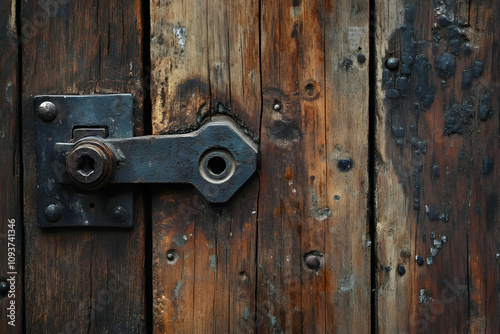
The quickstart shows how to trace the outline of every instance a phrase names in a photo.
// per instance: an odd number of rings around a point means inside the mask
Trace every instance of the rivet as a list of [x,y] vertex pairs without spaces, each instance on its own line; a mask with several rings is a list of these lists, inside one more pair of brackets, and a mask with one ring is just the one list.
[[417,254],[416,260],[418,265],[421,266],[424,264],[424,261],[422,257],[418,255]]
[[116,206],[113,210],[113,217],[115,221],[115,222],[120,223],[125,222],[128,216],[127,212],[124,208],[120,206]]
[[398,268],[398,273],[402,276],[406,273],[406,269],[404,265],[399,265]]
[[56,222],[60,220],[62,215],[61,210],[59,206],[55,204],[51,204],[47,206],[45,210],[45,216],[48,222]]
[[387,69],[391,70],[392,71],[397,70],[399,66],[399,60],[396,58],[392,57],[388,59],[387,59],[385,64]]
[[6,281],[2,280],[0,282],[0,294],[5,295],[9,291],[9,287]]
[[276,100],[275,99],[273,108],[276,112],[277,111],[281,110],[282,106],[280,101]]
[[172,263],[176,262],[176,261],[178,258],[177,254],[175,250],[169,250],[167,253],[167,260]]
[[42,120],[47,122],[51,121],[56,117],[57,113],[57,109],[55,105],[51,102],[49,101],[45,101],[40,104],[37,110],[39,116]]
[[366,56],[364,54],[360,53],[357,56],[357,58],[358,62],[362,64],[365,63],[366,59]]
[[318,252],[309,252],[305,257],[305,263],[307,267],[313,270],[317,270],[320,268],[321,264],[320,256]]

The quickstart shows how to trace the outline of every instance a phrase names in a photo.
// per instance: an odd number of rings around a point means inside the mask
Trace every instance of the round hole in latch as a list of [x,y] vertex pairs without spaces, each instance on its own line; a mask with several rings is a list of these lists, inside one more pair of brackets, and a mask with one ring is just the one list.
[[207,181],[211,183],[222,183],[227,181],[233,174],[236,168],[236,162],[232,154],[227,149],[223,148],[212,148],[212,149],[205,151],[200,158],[199,165],[199,170],[202,177]]
[[207,166],[210,172],[215,175],[221,175],[226,170],[227,166],[226,162],[222,157],[218,156],[214,156],[209,159]]

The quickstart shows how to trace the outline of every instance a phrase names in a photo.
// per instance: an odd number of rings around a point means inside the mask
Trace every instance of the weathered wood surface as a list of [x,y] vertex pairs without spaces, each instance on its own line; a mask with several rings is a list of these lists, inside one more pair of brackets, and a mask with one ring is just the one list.
[[[190,187],[173,186],[153,194],[153,301],[154,329],[158,332],[206,332],[223,333],[253,330],[255,320],[255,298],[257,214],[258,179],[254,179],[225,206],[210,206]],[[157,3],[153,1],[151,5],[151,86],[153,133],[179,132],[197,128],[201,120],[217,113],[231,114],[247,127],[256,139],[259,134],[261,102],[259,52],[259,3],[254,1],[240,3],[231,1],[191,2],[174,1]],[[167,261],[169,251],[175,254],[175,261]]]
[[[172,133],[197,128],[201,120],[223,113],[236,118],[260,144],[262,171],[224,206],[208,205],[190,187],[174,187],[153,194],[153,305],[155,329],[160,332],[294,332],[370,332],[370,252],[367,208],[368,184],[368,61],[358,62],[358,52],[368,56],[369,1],[341,1],[245,2],[244,6],[231,1],[191,2],[172,1],[161,2],[151,1],[152,120],[154,133]],[[320,254],[322,266],[317,272],[306,268],[304,256],[312,250]],[[167,259],[169,252],[175,256],[173,262]]]
[[[499,193],[500,171],[498,167],[499,149],[499,34],[500,5],[499,1],[377,1],[376,22],[376,71],[377,93],[376,155],[377,293],[378,333],[498,333],[500,329],[500,266]],[[383,63],[391,56],[400,59],[399,69],[388,71]],[[404,265],[406,272],[403,276],[398,273],[398,265]]]
[[131,230],[109,229],[40,229],[37,225],[36,211],[35,164],[33,122],[33,97],[38,94],[65,94],[132,93],[134,97],[134,131],[136,135],[142,134],[142,107],[143,101],[142,74],[142,1],[60,1],[42,2],[31,0],[21,3],[23,108],[23,132],[25,240],[25,274],[26,328],[28,333],[140,333],[145,331],[145,242],[142,201],[138,195],[135,207],[134,226]]
[[[0,254],[2,254],[0,261],[0,280],[8,285],[8,293],[0,295],[0,327],[3,333],[23,333],[23,313],[22,292],[23,286],[22,240],[21,191],[21,172],[20,165],[21,157],[20,133],[19,82],[18,78],[19,72],[16,14],[16,2],[6,0],[0,10],[0,78],[0,91],[2,92],[0,102],[0,199]],[[9,264],[9,252],[14,252],[15,264]],[[15,234],[9,233],[12,229],[14,227]]]

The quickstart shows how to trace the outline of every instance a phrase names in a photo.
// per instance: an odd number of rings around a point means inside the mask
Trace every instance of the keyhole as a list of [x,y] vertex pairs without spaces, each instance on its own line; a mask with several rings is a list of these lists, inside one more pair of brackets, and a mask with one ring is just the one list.
[[222,157],[218,156],[213,156],[215,157],[210,158],[208,162],[207,166],[210,172],[215,175],[219,175],[223,173],[226,169],[227,167],[226,162]]
[[95,169],[95,162],[93,158],[88,155],[82,155],[78,160],[77,167],[77,171],[83,176],[87,177],[94,173]]

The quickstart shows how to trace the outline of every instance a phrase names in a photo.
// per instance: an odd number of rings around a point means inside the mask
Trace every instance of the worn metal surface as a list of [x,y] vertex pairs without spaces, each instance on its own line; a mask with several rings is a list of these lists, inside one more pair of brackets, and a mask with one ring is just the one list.
[[130,183],[190,183],[211,203],[225,203],[255,172],[257,164],[257,146],[247,135],[240,131],[231,119],[226,117],[215,117],[213,121],[191,133],[163,136],[132,137],[132,98],[129,94],[117,95],[81,96],[36,96],[34,103],[35,110],[40,113],[41,106],[51,105],[57,112],[53,118],[36,118],[37,150],[38,220],[39,226],[109,226],[130,227],[132,223],[133,188],[122,185]]
[[49,102],[55,106],[57,111],[55,117],[47,121],[39,117],[35,117],[37,173],[37,199],[38,223],[40,227],[71,226],[128,227],[132,227],[132,215],[130,214],[125,219],[115,220],[115,207],[122,207],[127,213],[133,213],[133,190],[122,186],[107,187],[96,191],[86,191],[70,186],[57,183],[54,178],[52,166],[54,159],[54,145],[58,142],[69,142],[74,141],[73,130],[83,125],[107,129],[110,138],[126,138],[132,136],[132,96],[128,94],[117,94],[115,95],[69,96],[37,96],[34,100],[34,111],[39,114],[40,106],[45,102]]
[[[76,143],[56,143],[54,149],[54,181],[65,184],[77,184],[85,188],[94,188],[97,182],[106,176],[102,167],[109,159],[94,150],[90,150],[91,145],[110,148],[116,160],[116,172],[109,179],[109,183],[190,183],[211,203],[224,203],[255,173],[257,162],[257,146],[243,133],[236,126],[229,118],[220,117],[195,131],[185,134],[150,136],[120,139],[112,138],[106,139],[86,138]],[[86,160],[92,160],[92,163],[81,163]],[[100,141],[101,145],[95,145]]]

